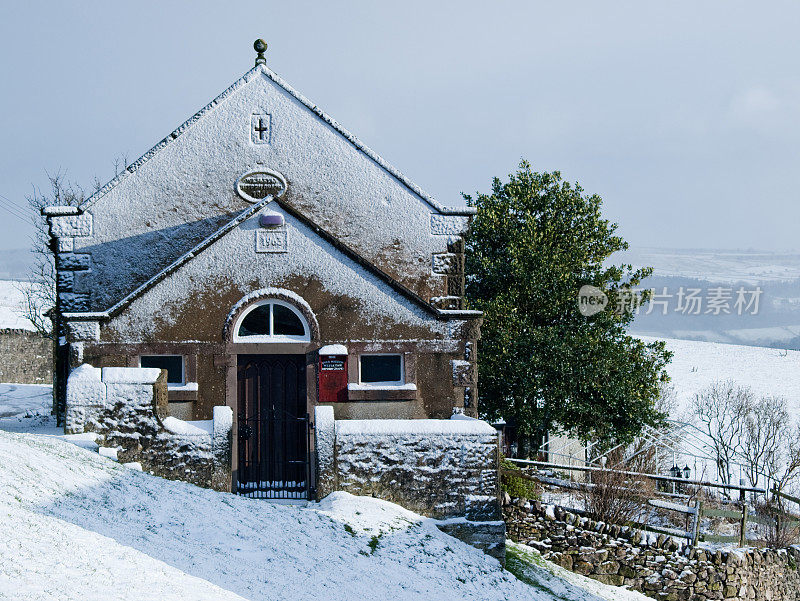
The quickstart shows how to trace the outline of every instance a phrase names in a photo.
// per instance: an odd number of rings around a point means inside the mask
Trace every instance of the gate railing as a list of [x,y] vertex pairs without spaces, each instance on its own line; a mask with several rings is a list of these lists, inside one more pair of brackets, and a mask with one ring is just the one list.
[[248,418],[239,416],[239,461],[236,490],[238,494],[252,498],[267,499],[312,499],[314,494],[314,489],[310,418],[308,414],[297,417],[281,411],[269,411],[262,415]]

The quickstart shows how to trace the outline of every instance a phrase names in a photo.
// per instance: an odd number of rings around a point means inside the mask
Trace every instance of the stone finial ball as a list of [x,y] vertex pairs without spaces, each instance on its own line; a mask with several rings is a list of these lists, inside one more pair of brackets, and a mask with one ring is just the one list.
[[267,43],[262,39],[258,39],[254,42],[253,46],[256,52],[261,53],[265,52],[267,49]]

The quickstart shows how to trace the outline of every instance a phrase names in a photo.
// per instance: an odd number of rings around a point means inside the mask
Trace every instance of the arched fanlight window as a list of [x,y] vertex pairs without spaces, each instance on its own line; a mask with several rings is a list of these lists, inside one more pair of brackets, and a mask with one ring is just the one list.
[[251,307],[237,320],[233,342],[310,342],[310,330],[304,317],[290,304],[276,299],[269,299],[258,302]]

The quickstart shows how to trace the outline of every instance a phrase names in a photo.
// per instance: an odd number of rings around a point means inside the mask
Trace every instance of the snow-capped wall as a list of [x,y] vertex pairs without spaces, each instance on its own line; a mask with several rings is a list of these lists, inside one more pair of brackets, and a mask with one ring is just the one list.
[[318,406],[315,410],[318,497],[323,497],[336,490],[388,500],[418,513],[442,520],[438,525],[442,530],[505,562],[505,525],[500,518],[499,489],[499,444],[497,431],[486,422],[460,415],[451,420],[417,419],[334,420],[332,406]]
[[472,520],[497,520],[499,515],[498,446],[498,432],[487,423],[476,419],[435,420],[431,419],[333,420],[329,407],[318,407],[315,413],[320,473],[334,471],[329,478],[335,488],[359,495],[371,495],[397,503],[413,511],[439,519],[462,517]]
[[794,546],[782,549],[712,549],[681,544],[673,537],[638,531],[626,526],[614,525],[579,516],[560,507],[518,499],[503,508],[509,539],[535,547],[544,558],[565,568],[605,583],[628,588],[659,600],[681,600],[710,601],[714,600],[793,601],[800,598],[800,574],[797,567],[800,562],[800,547]]
[[148,471],[167,478],[188,481],[201,486],[230,491],[230,459],[232,420],[232,411],[228,406],[214,408],[214,419],[207,422],[187,422],[165,415],[166,391],[165,371],[151,368],[96,368],[85,363],[71,372],[67,385],[66,424],[65,431],[69,434],[85,432],[94,432],[102,436],[101,447],[116,450],[116,457],[123,463],[138,462]]

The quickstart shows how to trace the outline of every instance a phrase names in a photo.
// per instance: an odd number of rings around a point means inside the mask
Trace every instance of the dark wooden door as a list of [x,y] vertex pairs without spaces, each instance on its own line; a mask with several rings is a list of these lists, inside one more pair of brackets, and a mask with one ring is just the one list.
[[237,485],[239,494],[259,498],[308,498],[311,486],[311,474],[309,456],[309,417],[307,413],[305,355],[238,355],[238,464]]

